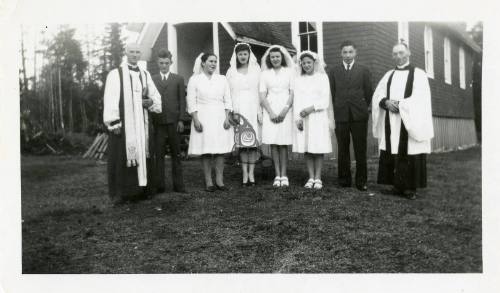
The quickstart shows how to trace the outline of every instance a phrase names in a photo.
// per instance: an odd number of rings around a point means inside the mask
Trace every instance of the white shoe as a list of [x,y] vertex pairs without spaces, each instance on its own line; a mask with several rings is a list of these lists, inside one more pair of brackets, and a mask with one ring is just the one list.
[[289,181],[287,177],[286,176],[282,176],[284,177],[281,177],[281,187],[288,187],[289,185]]
[[317,189],[318,190],[323,188],[323,185],[321,180],[320,179],[316,179],[315,181],[314,179],[314,189]]
[[311,178],[310,178],[304,186],[305,188],[309,189],[313,188],[313,186],[315,182],[315,180]]
[[282,177],[276,176],[273,183],[273,187],[280,187],[281,185],[281,178]]

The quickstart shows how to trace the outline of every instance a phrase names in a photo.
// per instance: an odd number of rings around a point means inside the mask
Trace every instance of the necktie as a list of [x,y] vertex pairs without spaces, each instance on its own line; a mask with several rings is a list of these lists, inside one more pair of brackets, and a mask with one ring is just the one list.
[[349,71],[350,69],[350,64],[347,64],[347,69],[345,70]]

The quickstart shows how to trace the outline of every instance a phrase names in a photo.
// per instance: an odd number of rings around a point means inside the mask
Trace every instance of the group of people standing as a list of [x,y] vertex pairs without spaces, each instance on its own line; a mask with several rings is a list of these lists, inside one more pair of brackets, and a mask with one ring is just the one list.
[[[393,57],[398,66],[387,73],[373,92],[369,69],[356,61],[356,44],[346,40],[340,47],[343,62],[325,73],[325,65],[316,53],[309,51],[300,52],[293,59],[284,47],[276,45],[270,46],[262,57],[260,67],[249,43],[239,43],[235,45],[226,76],[217,73],[218,59],[214,53],[201,53],[195,61],[194,68],[185,93],[183,77],[168,71],[173,58],[168,50],[160,50],[157,61],[161,73],[152,76],[136,66],[141,52],[137,45],[128,45],[126,49],[127,61],[119,68],[110,72],[106,82],[104,101],[104,121],[110,132],[108,172],[110,196],[116,203],[140,189],[147,194],[165,191],[164,159],[166,141],[172,153],[172,174],[174,191],[185,192],[180,159],[179,134],[184,128],[184,122],[192,118],[188,154],[201,157],[206,191],[228,190],[224,183],[224,155],[238,147],[242,171],[242,186],[255,186],[254,168],[259,156],[258,148],[260,144],[269,145],[275,173],[272,185],[277,188],[290,186],[287,169],[289,145],[293,152],[304,154],[309,178],[303,187],[311,189],[323,189],[321,177],[324,155],[332,152],[331,129],[335,128],[338,147],[338,180],[341,187],[350,187],[352,183],[350,149],[351,136],[356,162],[355,186],[362,191],[367,191],[367,131],[370,108],[373,121],[373,134],[379,140],[380,158],[378,183],[394,185],[394,192],[415,200],[417,188],[426,187],[425,154],[430,152],[430,140],[433,135],[429,84],[424,71],[409,64],[410,51],[405,44],[396,44],[393,49]],[[215,183],[212,178],[212,169],[215,169]],[[148,143],[155,145],[149,153]]]

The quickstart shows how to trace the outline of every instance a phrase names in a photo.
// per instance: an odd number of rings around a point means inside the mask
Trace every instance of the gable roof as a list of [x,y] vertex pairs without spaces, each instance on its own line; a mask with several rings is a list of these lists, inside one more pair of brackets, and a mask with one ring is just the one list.
[[457,38],[470,48],[475,52],[477,53],[481,53],[482,52],[482,48],[470,37],[464,29],[463,26],[458,23],[433,22],[432,24],[435,26],[439,27],[449,32],[453,36]]
[[291,41],[286,38],[286,35],[278,24],[269,22],[228,22],[234,32],[236,36],[236,40],[243,41],[260,45],[268,46],[273,45],[281,45],[291,51],[295,52],[296,50],[292,44]]

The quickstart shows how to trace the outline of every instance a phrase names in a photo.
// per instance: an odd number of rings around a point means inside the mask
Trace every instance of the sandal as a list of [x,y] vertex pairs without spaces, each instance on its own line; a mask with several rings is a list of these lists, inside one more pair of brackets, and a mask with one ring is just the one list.
[[281,178],[282,177],[276,176],[273,183],[273,187],[280,187],[281,185]]
[[310,178],[304,186],[305,188],[309,189],[313,188],[313,186],[315,182],[315,180],[311,178]]
[[281,186],[284,187],[288,187],[289,185],[289,181],[287,177],[285,176],[283,177],[281,177]]
[[317,189],[318,190],[323,188],[323,185],[321,180],[320,179],[316,179],[315,181],[314,179],[314,189]]

